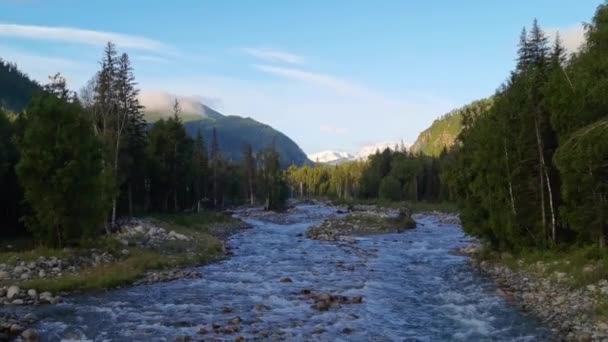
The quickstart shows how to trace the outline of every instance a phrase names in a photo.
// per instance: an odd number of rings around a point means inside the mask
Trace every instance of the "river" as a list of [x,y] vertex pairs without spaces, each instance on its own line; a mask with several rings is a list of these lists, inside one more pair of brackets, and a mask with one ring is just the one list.
[[[221,262],[200,267],[203,278],[126,288],[104,292],[70,297],[62,304],[35,308],[35,314],[40,320],[36,327],[41,333],[44,341],[57,341],[62,339],[104,341],[172,341],[181,336],[190,336],[195,340],[209,339],[234,340],[237,336],[267,340],[362,341],[503,341],[528,341],[547,340],[550,332],[533,318],[518,311],[497,294],[495,286],[491,280],[475,272],[464,257],[450,254],[451,250],[464,246],[470,241],[457,225],[440,223],[433,215],[418,215],[419,227],[403,233],[357,238],[355,243],[330,243],[307,239],[305,235],[306,228],[334,212],[331,207],[300,206],[281,223],[245,217],[253,228],[233,236],[229,242],[233,255]],[[322,312],[312,309],[310,300],[300,294],[302,289],[351,296],[363,296],[363,303],[345,305]],[[210,324],[224,325],[234,317],[240,317],[239,331],[233,334],[214,333]],[[208,331],[205,335],[198,334],[201,327]],[[290,278],[290,283],[280,282],[285,278]]]

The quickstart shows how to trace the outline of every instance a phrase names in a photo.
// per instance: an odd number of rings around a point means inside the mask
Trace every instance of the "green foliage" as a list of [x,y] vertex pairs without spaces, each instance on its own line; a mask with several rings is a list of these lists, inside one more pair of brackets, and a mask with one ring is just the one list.
[[603,247],[608,233],[608,118],[608,102],[605,95],[608,88],[608,78],[603,71],[607,69],[608,5],[599,6],[593,21],[586,29],[586,41],[581,51],[568,59],[559,39],[550,47],[547,39],[535,20],[529,33],[524,29],[521,34],[517,67],[494,97],[494,105],[474,120],[463,120],[463,129],[458,138],[458,143],[444,160],[442,179],[458,202],[464,227],[469,233],[484,238],[495,248],[521,250],[530,247],[544,248],[562,245],[599,243]]
[[573,134],[557,151],[555,155],[555,161],[561,173],[562,185],[562,192],[564,196],[564,204],[562,208],[563,220],[567,224],[582,237],[586,240],[598,240],[603,245],[608,230],[608,122],[607,118],[586,126]]
[[458,136],[462,130],[465,122],[472,121],[480,115],[488,111],[493,106],[493,97],[475,101],[461,108],[452,111],[435,120],[430,127],[420,133],[414,144],[411,146],[411,151],[415,153],[421,153],[424,155],[437,157],[445,150],[450,148],[456,141]]
[[441,184],[440,176],[443,160],[448,154],[443,154],[438,158],[410,154],[405,151],[393,151],[386,149],[369,157],[368,161],[355,161],[332,166],[325,165],[305,166],[298,168],[292,165],[287,171],[287,177],[291,190],[292,196],[317,196],[328,197],[347,202],[354,200],[372,201],[377,204],[381,201],[430,201],[434,202],[448,200],[449,194],[446,187]]
[[40,85],[32,80],[17,68],[16,64],[12,64],[4,61],[0,58],[0,108],[9,111],[17,113],[25,109],[35,93],[39,92],[42,90]]
[[283,210],[285,207],[286,201],[289,195],[285,178],[280,166],[279,155],[273,145],[260,155],[261,168],[259,174],[259,186],[261,195],[264,201],[264,206],[266,210]]
[[382,179],[380,184],[379,191],[379,197],[386,200],[397,201],[401,199],[402,191],[400,182],[394,177],[389,175]]
[[102,194],[104,180],[100,166],[102,161],[101,146],[93,133],[91,124],[81,116],[82,108],[76,103],[70,103],[53,95],[47,94],[35,98],[27,109],[28,121],[24,136],[19,145],[21,157],[16,167],[17,173],[25,193],[25,198],[34,212],[28,217],[27,224],[36,237],[50,244],[59,246],[96,233],[102,222],[107,205]]

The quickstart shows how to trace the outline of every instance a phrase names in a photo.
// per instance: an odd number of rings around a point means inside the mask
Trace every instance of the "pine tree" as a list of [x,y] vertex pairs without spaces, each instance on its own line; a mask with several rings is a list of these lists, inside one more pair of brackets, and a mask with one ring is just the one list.
[[254,181],[256,177],[255,170],[256,172],[256,161],[253,152],[251,144],[246,144],[244,148],[243,155],[243,167],[245,183],[247,187],[247,196],[251,206],[255,204],[255,198]]
[[101,168],[102,154],[101,146],[93,133],[89,122],[82,117],[82,108],[76,103],[70,103],[51,94],[46,94],[34,99],[28,108],[28,121],[24,136],[19,145],[21,158],[16,168],[19,179],[25,193],[25,199],[32,209],[32,215],[28,216],[26,224],[38,239],[55,246],[61,246],[75,241],[84,236],[93,236],[103,220],[104,214],[108,207],[103,193],[104,179]]
[[212,181],[213,203],[215,208],[218,208],[219,202],[219,188],[220,184],[219,175],[219,170],[221,161],[221,157],[219,149],[219,145],[215,126],[212,131],[212,138],[210,158],[211,158],[212,177]]
[[208,153],[206,145],[200,129],[198,129],[194,144],[193,157],[194,177],[194,186],[195,208],[196,212],[200,211],[201,203],[202,200],[205,195],[208,165]]

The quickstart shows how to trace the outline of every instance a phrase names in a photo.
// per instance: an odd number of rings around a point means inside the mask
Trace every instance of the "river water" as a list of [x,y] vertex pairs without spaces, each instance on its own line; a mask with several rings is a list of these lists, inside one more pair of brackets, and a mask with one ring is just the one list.
[[[469,240],[458,226],[441,223],[432,215],[416,217],[420,225],[415,229],[401,233],[357,238],[355,243],[332,243],[310,240],[305,237],[306,228],[334,212],[332,208],[317,206],[300,206],[281,223],[252,218],[243,218],[254,227],[234,236],[229,242],[233,256],[221,262],[201,267],[202,279],[176,281],[71,297],[62,305],[37,307],[35,314],[41,320],[37,327],[45,341],[57,341],[62,339],[104,341],[172,341],[181,336],[191,336],[193,340],[234,340],[238,335],[248,339],[274,340],[351,341],[543,341],[549,338],[549,332],[533,319],[509,305],[496,292],[496,288],[490,279],[478,274],[469,266],[465,257],[449,254],[451,250],[466,245]],[[351,296],[363,296],[362,304],[348,304],[322,312],[311,309],[311,300],[300,294],[301,289]],[[236,316],[242,320],[239,331],[233,334],[213,333],[211,324],[224,325]],[[201,328],[210,331],[203,335],[197,333]],[[288,276],[292,283],[279,282]]]

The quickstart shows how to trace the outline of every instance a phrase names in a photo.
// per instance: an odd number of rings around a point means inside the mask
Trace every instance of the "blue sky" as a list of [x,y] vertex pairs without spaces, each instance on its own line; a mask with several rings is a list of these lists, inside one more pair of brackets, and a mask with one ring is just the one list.
[[574,50],[582,38],[582,22],[590,20],[600,0],[426,1],[348,1],[344,0],[276,1],[233,0],[219,1],[156,1],[0,0],[0,57],[17,63],[23,71],[43,82],[49,74],[59,71],[67,77],[71,88],[78,89],[95,73],[105,40],[111,39],[132,57],[138,82],[150,102],[160,92],[197,97],[224,113],[251,117],[271,125],[289,135],[308,153],[329,149],[356,151],[360,146],[376,142],[404,140],[410,142],[437,117],[453,108],[492,94],[513,67],[519,31],[536,17],[543,28],[551,34],[559,30],[569,49]]

